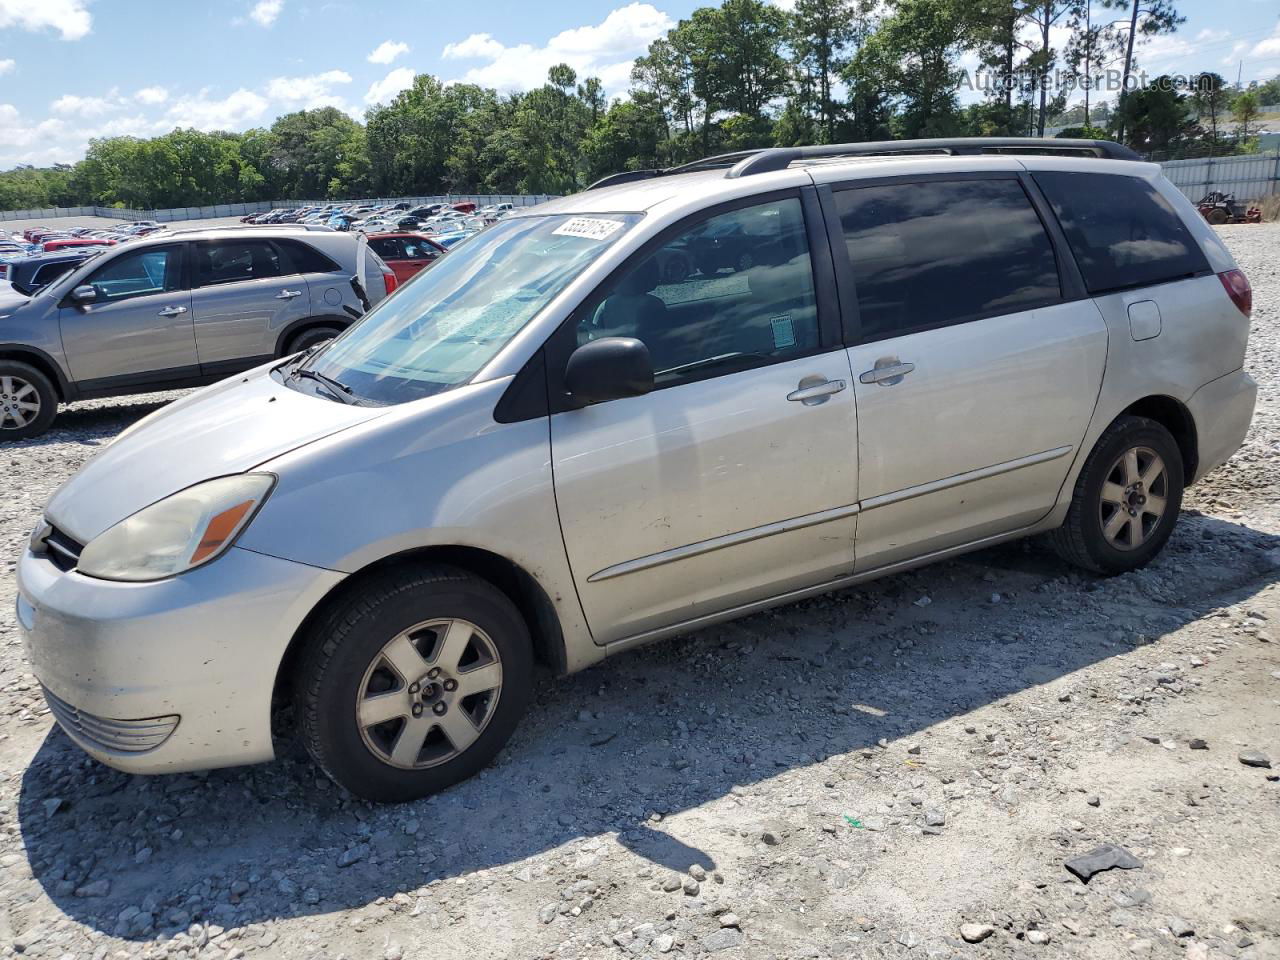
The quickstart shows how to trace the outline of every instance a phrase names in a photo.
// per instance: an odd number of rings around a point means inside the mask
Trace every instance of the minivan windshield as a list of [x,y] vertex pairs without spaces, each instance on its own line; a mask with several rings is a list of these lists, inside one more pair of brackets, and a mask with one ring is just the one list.
[[641,218],[639,214],[565,215],[524,216],[496,223],[449,253],[367,314],[357,325],[304,361],[302,365],[345,387],[353,398],[377,404],[397,404],[436,394],[468,381],[550,301]]

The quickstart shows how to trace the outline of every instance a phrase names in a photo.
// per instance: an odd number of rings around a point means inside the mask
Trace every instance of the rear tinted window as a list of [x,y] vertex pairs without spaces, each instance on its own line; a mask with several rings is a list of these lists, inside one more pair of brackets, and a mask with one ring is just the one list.
[[1039,172],[1033,177],[1045,194],[1061,224],[1081,270],[1089,292],[1096,294],[1111,290],[1170,281],[1210,270],[1204,254],[1170,203],[1146,181],[1138,177],[1087,173]]
[[1020,184],[1012,179],[944,180],[861,187],[835,193],[835,200],[856,281],[862,336],[874,339],[923,328],[1030,309],[1060,300],[1060,287],[1053,250],[1045,229]]
[[294,240],[278,240],[276,242],[286,255],[291,265],[292,272],[299,273],[325,273],[338,271],[343,269],[326,255],[305,242]]

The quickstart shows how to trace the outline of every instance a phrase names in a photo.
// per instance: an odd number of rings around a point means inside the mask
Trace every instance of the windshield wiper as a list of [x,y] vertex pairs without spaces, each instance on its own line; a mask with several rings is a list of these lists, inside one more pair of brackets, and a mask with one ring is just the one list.
[[334,399],[346,404],[354,404],[358,403],[352,388],[338,380],[312,369],[299,366],[295,368],[291,375],[291,379],[311,379],[321,384]]

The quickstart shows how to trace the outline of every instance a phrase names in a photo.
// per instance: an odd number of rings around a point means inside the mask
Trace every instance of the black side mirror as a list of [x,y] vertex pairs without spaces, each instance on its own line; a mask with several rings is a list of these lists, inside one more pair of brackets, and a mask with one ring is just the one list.
[[564,378],[565,386],[574,399],[583,405],[645,394],[651,391],[654,385],[653,367],[647,346],[639,339],[623,337],[609,337],[587,343],[575,350],[568,359]]

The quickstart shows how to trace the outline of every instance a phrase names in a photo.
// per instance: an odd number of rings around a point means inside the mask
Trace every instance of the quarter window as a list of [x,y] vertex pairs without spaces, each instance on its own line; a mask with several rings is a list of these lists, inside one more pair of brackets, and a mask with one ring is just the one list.
[[1064,231],[1090,293],[1097,294],[1122,288],[1167,282],[1210,270],[1205,256],[1171,203],[1145,180],[1132,176],[1063,172],[1039,172],[1033,177],[1048,199]]
[[94,287],[98,302],[115,301],[177,290],[182,287],[180,250],[177,246],[140,250],[117,256],[94,273],[88,282]]
[[861,187],[835,193],[835,201],[856,282],[862,337],[876,340],[915,330],[1030,309],[1059,301],[1061,292],[1054,253],[1046,231],[1019,182],[1011,179],[979,179],[971,180],[939,180]]
[[800,200],[789,198],[748,207],[710,217],[667,241],[612,281],[605,296],[577,325],[577,344],[606,337],[633,337],[647,344],[659,387],[779,361],[816,351],[820,341],[813,277]]
[[256,240],[235,240],[231,241],[205,241],[195,244],[195,285],[201,287],[268,278],[278,277],[287,272],[282,266],[280,255],[270,242]]
[[373,238],[368,241],[370,249],[384,260],[396,260],[403,259],[404,255],[398,238],[388,237]]

